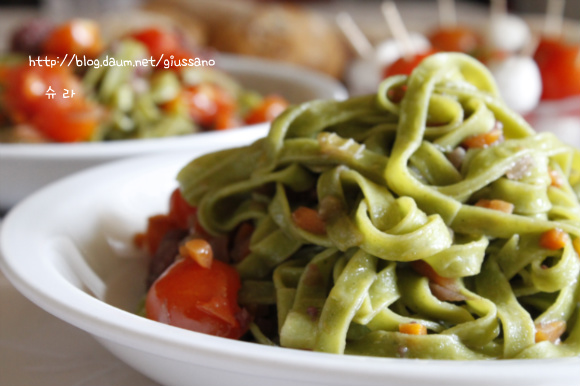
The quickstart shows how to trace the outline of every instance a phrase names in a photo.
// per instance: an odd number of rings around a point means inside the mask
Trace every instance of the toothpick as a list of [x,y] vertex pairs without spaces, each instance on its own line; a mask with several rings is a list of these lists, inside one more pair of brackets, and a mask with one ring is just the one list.
[[442,27],[453,27],[457,25],[457,20],[455,2],[454,0],[439,0],[438,5],[440,25]]
[[532,36],[531,36],[527,43],[524,45],[520,51],[519,55],[523,57],[532,57],[536,50],[539,44],[540,40],[539,36],[535,35],[534,35]]
[[563,22],[565,5],[565,0],[548,0],[547,7],[546,16],[544,25],[544,29],[543,33],[547,36],[557,36],[561,35],[562,31]]
[[382,13],[385,18],[393,36],[400,46],[406,60],[411,60],[416,53],[416,50],[399,12],[394,2],[392,1],[385,1],[381,6]]
[[336,17],[336,22],[339,27],[351,45],[360,57],[364,59],[371,60],[374,54],[374,50],[372,45],[350,15],[346,12],[340,12]]
[[508,12],[507,4],[507,0],[492,0],[491,3],[491,17],[494,18],[500,16],[506,15]]

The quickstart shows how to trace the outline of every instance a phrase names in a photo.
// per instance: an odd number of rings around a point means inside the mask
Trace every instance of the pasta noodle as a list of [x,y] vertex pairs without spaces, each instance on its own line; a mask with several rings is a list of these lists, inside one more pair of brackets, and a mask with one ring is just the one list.
[[[292,107],[273,122],[269,136],[246,147],[209,154],[191,162],[177,175],[184,198],[198,209],[199,223],[212,234],[230,232],[246,221],[255,225],[248,256],[236,266],[243,283],[239,300],[245,305],[276,306],[278,333],[268,335],[255,324],[250,328],[257,342],[341,354],[440,359],[539,358],[580,355],[580,261],[578,248],[580,235],[580,152],[559,141],[550,133],[536,134],[522,118],[506,108],[488,71],[478,62],[462,54],[444,53],[426,58],[410,77],[398,76],[384,80],[377,94],[340,101],[315,101]],[[325,228],[316,233],[300,225],[293,216],[298,207],[315,209]],[[550,231],[564,235],[561,247],[546,247],[543,240]],[[399,332],[401,325],[420,324],[427,328],[427,335]],[[552,325],[565,326],[563,332],[551,338],[544,332]],[[465,145],[476,140],[486,140],[499,131],[502,137],[479,146]],[[510,210],[493,210],[499,202]],[[553,176],[561,177],[556,185]]]

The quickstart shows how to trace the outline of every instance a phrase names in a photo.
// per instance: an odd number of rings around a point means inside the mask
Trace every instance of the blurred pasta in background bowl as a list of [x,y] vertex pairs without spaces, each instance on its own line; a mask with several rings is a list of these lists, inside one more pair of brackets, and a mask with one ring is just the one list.
[[213,148],[220,143],[245,143],[265,134],[267,127],[260,124],[271,120],[289,105],[314,99],[347,98],[346,90],[337,81],[322,74],[289,65],[253,58],[221,54],[189,44],[185,35],[175,28],[152,25],[129,31],[106,43],[96,23],[90,20],[74,19],[59,25],[52,25],[42,20],[34,20],[22,25],[12,36],[10,52],[0,58],[0,176],[3,182],[0,188],[0,207],[7,208],[39,187],[62,176],[91,165],[127,156],[156,152]]

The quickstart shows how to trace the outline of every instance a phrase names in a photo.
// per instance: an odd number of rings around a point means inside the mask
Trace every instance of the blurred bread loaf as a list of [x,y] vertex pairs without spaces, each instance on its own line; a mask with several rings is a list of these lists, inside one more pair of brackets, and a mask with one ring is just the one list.
[[341,77],[346,62],[348,50],[334,25],[321,16],[304,8],[294,6],[275,4],[259,4],[249,1],[241,1],[223,0],[219,1],[197,0],[171,0],[167,1],[155,0],[144,5],[145,9],[181,18],[192,17],[204,22],[209,46],[219,51],[254,56],[296,64],[320,71],[335,77]]

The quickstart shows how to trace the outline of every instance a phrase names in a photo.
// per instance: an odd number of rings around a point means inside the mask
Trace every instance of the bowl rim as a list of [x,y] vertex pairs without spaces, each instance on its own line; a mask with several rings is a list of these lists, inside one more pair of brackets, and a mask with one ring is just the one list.
[[197,142],[202,141],[206,144],[221,144],[225,143],[233,145],[239,141],[240,137],[249,136],[264,136],[267,132],[271,123],[261,123],[252,125],[244,126],[225,131],[215,131],[201,132],[187,135],[156,138],[132,139],[102,142],[56,143],[29,144],[23,143],[8,144],[0,143],[0,159],[24,159],[29,160],[60,159],[66,160],[71,159],[108,159],[114,157],[120,157],[182,150],[186,150],[194,146]]
[[[39,261],[49,264],[40,269],[30,270],[30,254],[26,255],[35,239],[41,239],[51,232],[42,225],[29,223],[31,218],[41,217],[43,209],[49,213],[52,207],[45,204],[55,197],[66,197],[61,194],[81,187],[80,193],[68,199],[81,200],[83,189],[90,189],[91,183],[104,179],[105,186],[114,187],[125,173],[146,173],[156,168],[167,167],[178,168],[204,151],[197,151],[190,154],[158,155],[121,160],[89,169],[64,178],[44,188],[28,197],[9,212],[0,229],[0,268],[17,289],[40,307],[71,324],[96,336],[123,345],[147,352],[154,352],[167,358],[186,362],[196,353],[210,359],[219,357],[219,362],[235,366],[236,371],[250,373],[259,369],[269,369],[280,376],[307,377],[312,375],[334,377],[346,377],[364,374],[365,379],[380,380],[388,376],[398,380],[408,376],[417,381],[441,380],[444,374],[453,374],[454,382],[468,382],[476,376],[486,375],[491,383],[498,380],[514,379],[524,376],[528,379],[555,379],[554,374],[560,374],[560,386],[567,383],[560,373],[563,369],[570,375],[572,370],[580,366],[580,356],[569,358],[484,361],[416,360],[329,354],[267,346],[211,336],[155,322],[115,307],[90,295],[69,282],[44,258]],[[31,237],[23,237],[20,232],[32,229]]]

